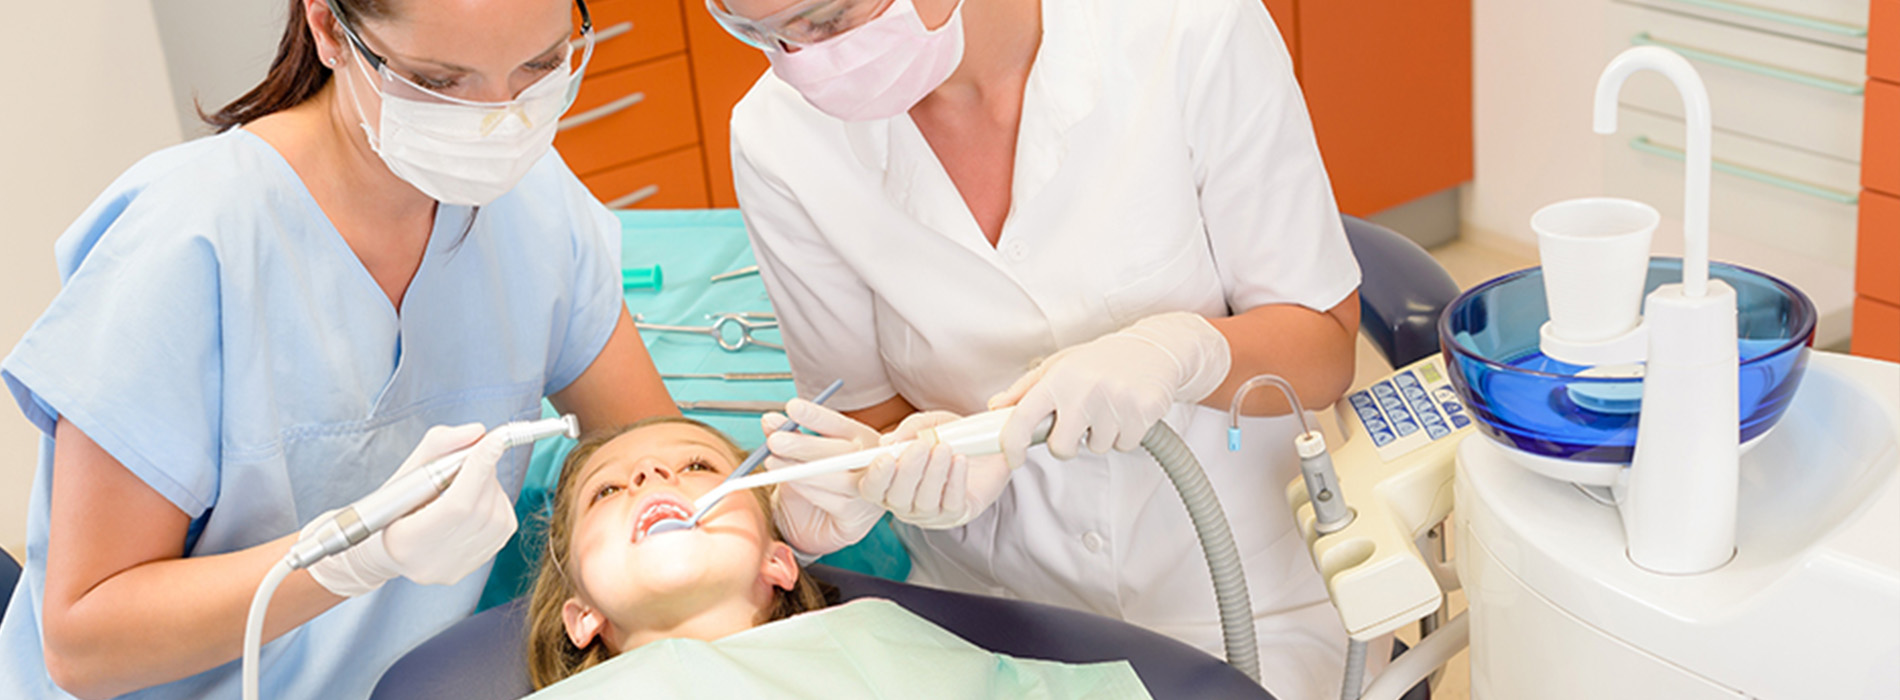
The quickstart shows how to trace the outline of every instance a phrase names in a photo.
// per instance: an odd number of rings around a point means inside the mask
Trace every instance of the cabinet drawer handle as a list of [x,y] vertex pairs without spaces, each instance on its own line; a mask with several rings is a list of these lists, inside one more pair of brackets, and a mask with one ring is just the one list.
[[1865,91],[1864,84],[1851,83],[1823,78],[1780,67],[1736,58],[1671,42],[1652,38],[1648,32],[1640,32],[1631,39],[1631,44],[1659,46],[1678,52],[1687,58],[1732,68],[1848,95],[1862,95]]
[[605,118],[631,107],[643,101],[645,97],[644,92],[636,92],[603,105],[561,120],[556,130],[566,130]]
[[1760,7],[1721,0],[1673,0],[1679,3],[1775,22],[1792,26],[1820,31],[1853,38],[1865,38],[1868,34],[1868,27],[1839,23]]
[[[633,23],[629,21],[622,21],[596,31],[594,38],[596,47],[616,37],[629,33],[633,28]],[[585,46],[585,38],[570,40],[571,49],[579,50]]]
[[[1859,199],[1858,194],[1803,182],[1772,173],[1743,166],[1717,159],[1712,161],[1712,168],[1717,171],[1841,204],[1856,205]],[[1685,159],[1682,150],[1652,142],[1647,136],[1637,136],[1628,144],[1634,149],[1641,152],[1665,157],[1680,161]]]
[[659,193],[660,189],[659,184],[650,184],[628,194],[605,203],[609,209],[621,209],[629,207],[653,196]]

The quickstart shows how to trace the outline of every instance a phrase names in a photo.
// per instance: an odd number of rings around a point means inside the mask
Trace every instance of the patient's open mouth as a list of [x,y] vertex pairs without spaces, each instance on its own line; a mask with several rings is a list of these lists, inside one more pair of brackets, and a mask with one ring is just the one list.
[[640,509],[636,518],[633,541],[638,542],[644,539],[654,525],[667,519],[688,520],[693,516],[691,506],[683,500],[669,494],[660,494],[650,498]]

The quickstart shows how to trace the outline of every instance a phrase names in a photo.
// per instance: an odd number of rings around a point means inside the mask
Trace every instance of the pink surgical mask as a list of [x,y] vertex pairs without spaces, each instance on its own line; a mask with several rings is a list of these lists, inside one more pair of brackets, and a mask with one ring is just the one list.
[[963,49],[960,3],[944,25],[933,31],[926,28],[911,0],[896,0],[881,15],[830,39],[790,52],[767,50],[775,74],[802,94],[817,109],[844,121],[865,121],[889,118],[904,113],[943,83],[961,62]]

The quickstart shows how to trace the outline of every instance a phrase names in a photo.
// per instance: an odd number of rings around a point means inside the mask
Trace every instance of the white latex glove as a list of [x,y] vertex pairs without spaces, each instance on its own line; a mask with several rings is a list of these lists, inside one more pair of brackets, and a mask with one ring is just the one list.
[[1162,418],[1174,402],[1199,402],[1221,384],[1230,369],[1231,359],[1226,339],[1202,316],[1188,312],[1170,312],[1147,317],[1126,328],[1057,352],[987,402],[992,409],[1013,405],[1017,408],[1001,434],[1003,453],[1011,466],[1021,464],[1034,428],[1052,413],[1056,418],[1046,443],[1052,455],[1060,459],[1073,459],[1084,439],[1092,453],[1135,449],[1152,426]]
[[[884,508],[859,497],[859,483],[865,470],[854,470],[780,483],[773,493],[775,521],[788,544],[808,555],[816,556],[830,553],[861,540],[883,515]],[[787,419],[786,414],[768,413],[760,421],[771,453],[761,466],[770,471],[804,462],[878,447],[880,437],[877,431],[842,414],[806,400],[795,398],[787,403],[787,412],[800,426],[819,434],[810,436],[798,431],[774,433]]]
[[[899,455],[880,457],[867,468],[859,486],[860,497],[891,511],[897,519],[927,529],[948,529],[966,524],[986,509],[997,499],[1008,482],[1011,470],[1001,454],[970,457],[956,453],[948,446],[935,441],[932,437],[919,440]],[[915,439],[920,431],[957,420],[960,416],[943,410],[912,414],[880,440],[885,445]]]
[[480,424],[432,427],[392,477],[392,481],[432,460],[475,443],[475,447],[443,494],[349,549],[316,562],[308,569],[317,582],[338,596],[351,597],[372,591],[399,575],[421,584],[447,585],[460,581],[493,557],[517,529],[513,506],[496,478],[496,466],[507,445],[500,433],[483,437],[484,429]]

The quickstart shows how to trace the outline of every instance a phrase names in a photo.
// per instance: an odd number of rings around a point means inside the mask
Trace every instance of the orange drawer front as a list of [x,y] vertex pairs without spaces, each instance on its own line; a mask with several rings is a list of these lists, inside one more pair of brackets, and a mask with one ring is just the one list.
[[1900,0],[1873,0],[1870,7],[1870,34],[1867,46],[1867,72],[1870,77],[1900,83]]
[[1853,315],[1852,354],[1900,363],[1900,307],[1862,296],[1856,299]]
[[684,54],[587,78],[554,143],[574,172],[585,175],[691,145],[699,141],[687,59]]
[[1871,191],[1864,191],[1859,205],[1858,242],[1856,257],[1856,292],[1860,295],[1875,298],[1890,304],[1900,305],[1900,198]]
[[1866,91],[1862,162],[1862,183],[1864,187],[1900,197],[1900,84],[1869,79]]
[[707,208],[709,204],[701,148],[691,147],[603,171],[583,178],[583,182],[598,199],[614,208],[648,208],[664,209]]
[[680,4],[671,0],[598,0],[587,3],[596,34],[595,52],[588,68],[590,73],[601,73],[685,50],[685,43]]

